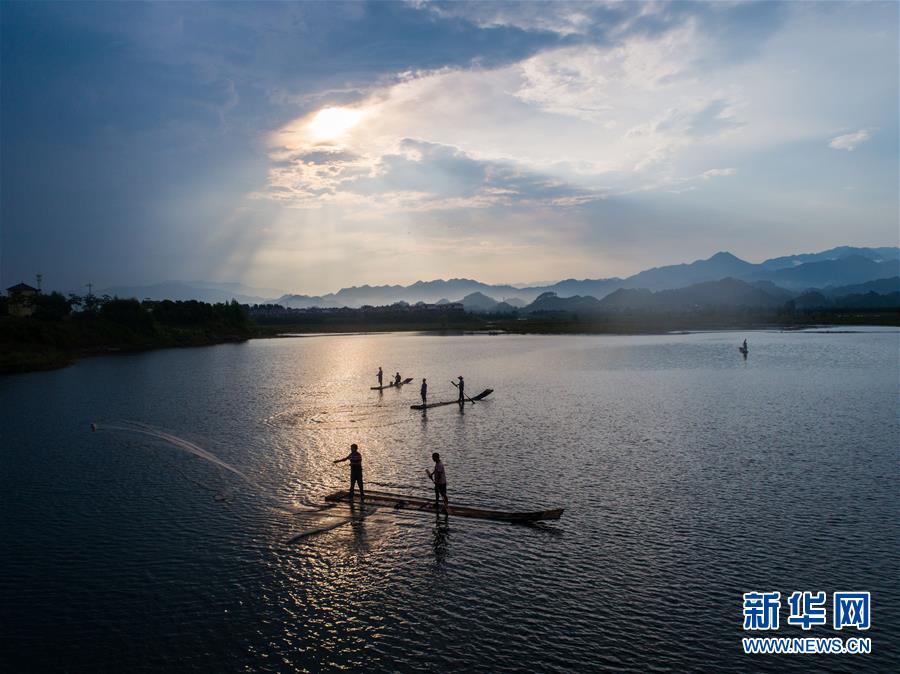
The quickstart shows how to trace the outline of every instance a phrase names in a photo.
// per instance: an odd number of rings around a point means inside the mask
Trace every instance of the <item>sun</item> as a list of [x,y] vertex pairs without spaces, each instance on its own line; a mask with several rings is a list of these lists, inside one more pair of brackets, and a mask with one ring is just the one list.
[[324,141],[333,140],[343,135],[358,124],[364,114],[360,110],[335,107],[328,107],[317,112],[307,126],[308,130],[313,138],[318,141]]

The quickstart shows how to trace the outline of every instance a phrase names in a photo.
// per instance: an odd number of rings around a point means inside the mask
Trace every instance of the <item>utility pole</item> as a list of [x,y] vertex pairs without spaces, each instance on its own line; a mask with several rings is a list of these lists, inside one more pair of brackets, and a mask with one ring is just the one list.
[[42,278],[43,278],[41,273],[37,273],[39,274],[36,274],[37,288],[40,293],[41,290]]
[[92,295],[92,283],[89,282],[86,286],[88,289],[88,297],[91,297]]

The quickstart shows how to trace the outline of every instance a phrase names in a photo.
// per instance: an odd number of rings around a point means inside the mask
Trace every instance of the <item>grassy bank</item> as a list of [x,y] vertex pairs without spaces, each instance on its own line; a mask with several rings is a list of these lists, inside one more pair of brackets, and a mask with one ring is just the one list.
[[257,334],[250,327],[218,326],[177,327],[160,325],[149,331],[141,331],[103,319],[81,320],[72,317],[48,324],[31,318],[0,317],[0,373],[11,373],[52,369],[66,366],[78,358],[87,356],[162,348],[201,346],[245,340]]
[[198,302],[139,302],[135,300],[104,299],[90,302],[85,310],[73,312],[61,295],[47,297],[32,317],[0,316],[0,372],[13,373],[62,367],[83,356],[171,347],[201,346],[225,342],[245,340],[256,334],[244,308],[236,303],[212,305]]

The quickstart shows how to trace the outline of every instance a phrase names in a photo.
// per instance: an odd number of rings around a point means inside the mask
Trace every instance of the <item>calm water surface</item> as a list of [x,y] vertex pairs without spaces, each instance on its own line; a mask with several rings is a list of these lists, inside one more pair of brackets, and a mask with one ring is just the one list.
[[[898,345],[897,331],[874,330],[854,333],[715,333],[661,336],[491,336],[371,335],[306,337],[85,360],[62,371],[0,377],[0,456],[2,660],[11,671],[311,671],[364,668],[368,671],[784,671],[899,671],[898,512]],[[873,639],[873,653],[865,657],[749,657],[741,654],[742,593],[751,590],[871,590],[874,626],[864,635]],[[300,530],[335,521],[335,513],[289,512],[347,483],[347,467],[331,465],[353,441],[361,444],[368,486],[427,495],[431,451],[445,457],[451,500],[520,510],[565,506],[562,521],[531,527],[386,511],[289,545],[285,542]],[[419,382],[398,390],[370,391],[378,364],[388,373],[429,378],[431,399],[454,398],[450,378],[464,374],[470,396],[489,386],[497,392],[481,404],[413,412]],[[247,477],[191,453],[196,446]],[[747,335],[752,352],[745,362],[735,347]],[[834,636],[830,628],[818,627],[811,636]]]

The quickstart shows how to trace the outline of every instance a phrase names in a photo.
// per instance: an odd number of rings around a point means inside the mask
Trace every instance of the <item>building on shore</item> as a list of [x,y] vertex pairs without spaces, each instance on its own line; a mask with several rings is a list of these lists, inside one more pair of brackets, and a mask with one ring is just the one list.
[[20,283],[7,288],[8,300],[8,313],[12,316],[26,317],[34,314],[36,308],[34,300],[40,290],[24,283]]

